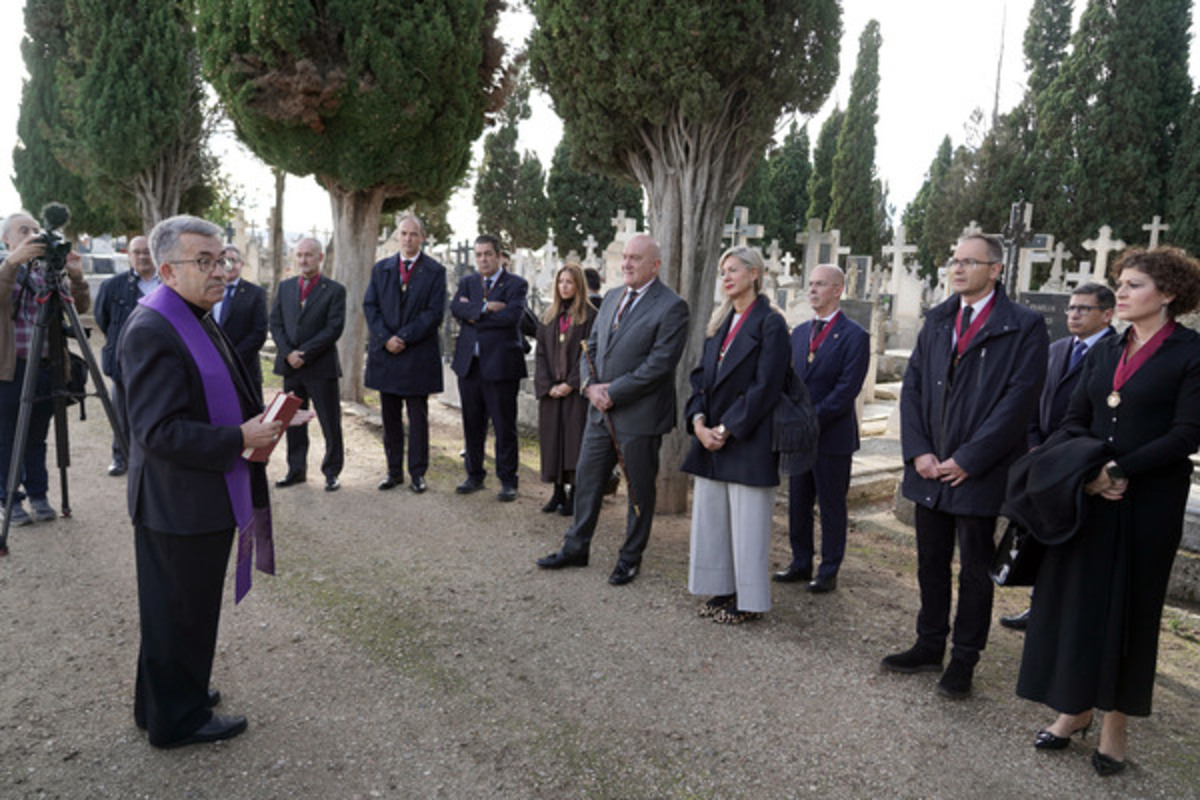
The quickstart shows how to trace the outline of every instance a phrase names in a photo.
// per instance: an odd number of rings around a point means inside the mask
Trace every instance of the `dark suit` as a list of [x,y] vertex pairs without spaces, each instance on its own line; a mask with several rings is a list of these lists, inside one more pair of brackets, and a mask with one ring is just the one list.
[[[616,430],[631,483],[631,501],[627,512],[626,535],[619,559],[630,565],[639,565],[650,534],[655,505],[660,438],[678,423],[674,376],[686,342],[689,314],[686,302],[659,279],[648,285],[634,307],[625,313],[616,332],[612,329],[626,288],[610,290],[601,305],[587,342],[597,371],[593,374],[586,361],[581,362],[582,383],[607,383],[613,406],[608,413]],[[566,533],[562,550],[569,555],[588,552],[601,508],[604,489],[617,459],[602,413],[589,403],[588,417],[576,472],[577,484],[573,524]],[[632,501],[636,499],[641,515],[635,514]]]
[[1058,427],[1066,413],[1072,393],[1079,380],[1087,354],[1104,339],[1115,333],[1115,329],[1108,325],[1102,336],[1085,351],[1084,355],[1074,367],[1070,367],[1070,359],[1075,340],[1075,336],[1068,336],[1051,343],[1048,353],[1046,378],[1041,392],[1037,417],[1030,423],[1028,444],[1031,448],[1042,444]]
[[[207,695],[218,628],[222,590],[236,520],[223,474],[239,459],[243,446],[242,432],[237,426],[212,424],[200,371],[179,333],[162,315],[142,306],[132,312],[121,336],[118,356],[130,426],[128,509],[134,525],[141,632],[141,645],[135,697],[135,720],[147,728],[151,745],[163,746],[189,735],[208,720]],[[247,374],[237,358],[222,357],[235,387],[243,419],[262,411]],[[253,505],[261,508],[268,503],[265,468],[252,462],[249,466]],[[215,343],[222,334],[214,323],[208,333]],[[188,306],[200,318],[200,308]]]
[[[407,286],[401,279],[399,253],[374,264],[363,302],[363,308],[369,333],[365,386],[380,391],[383,417],[384,443],[389,476],[401,478],[404,473],[405,432],[402,408],[407,405],[410,425],[409,472],[412,477],[424,477],[429,462],[428,395],[443,391],[443,384],[439,329],[444,318],[447,296],[445,267],[432,258],[420,252],[412,263]],[[384,346],[393,335],[403,340],[406,347],[399,353],[390,353]]]
[[268,328],[267,295],[265,289],[244,279],[239,279],[229,300],[224,302],[221,312],[221,326],[234,347],[236,353],[246,367],[255,391],[261,400],[262,394],[262,372],[259,354],[265,342]]
[[821,522],[821,560],[818,577],[831,578],[836,576],[844,556],[847,528],[847,494],[850,480],[852,455],[860,446],[856,404],[870,361],[869,333],[840,310],[810,363],[808,359],[813,322],[809,321],[797,326],[792,333],[792,362],[797,375],[806,385],[817,415],[820,428],[817,457],[811,471],[789,477],[789,537],[792,553],[792,567],[803,572],[811,571],[814,557],[814,533],[813,504],[819,503]]
[[515,488],[518,484],[517,394],[520,381],[527,373],[520,323],[525,309],[528,286],[525,279],[503,270],[493,273],[494,283],[485,300],[506,303],[499,312],[484,311],[484,282],[479,273],[471,273],[461,279],[451,304],[451,313],[461,324],[452,367],[458,378],[466,452],[465,464],[468,477],[481,481],[486,475],[483,464],[483,454],[489,417],[495,431],[495,453],[497,474],[503,486]]
[[[988,574],[994,550],[995,521],[1005,494],[1008,467],[1026,450],[1025,434],[1045,377],[1048,336],[1041,316],[1011,301],[997,282],[990,316],[955,364],[954,326],[961,302],[957,294],[928,311],[906,369],[900,400],[902,452],[905,464],[902,494],[916,503],[917,552],[921,607],[917,620],[918,647],[941,658],[950,629],[951,565],[956,539],[960,550],[958,606],[953,625],[952,658],[973,668],[986,644],[990,621],[994,586]],[[952,458],[969,476],[958,485],[918,474],[914,459],[928,453],[942,461]]]
[[[336,345],[345,325],[346,293],[342,285],[321,274],[302,307],[299,277],[288,278],[279,285],[270,317],[270,329],[277,348],[274,372],[284,377],[283,388],[303,399],[302,408],[307,409],[311,399],[327,445],[320,470],[329,479],[336,477],[342,470],[344,459],[338,380],[341,374]],[[305,475],[309,439],[306,426],[292,426],[287,429],[287,458],[289,475]],[[297,350],[304,352],[304,365],[298,369],[291,368],[286,355]]]
[[[124,324],[142,296],[139,285],[140,279],[136,272],[131,269],[126,274],[114,276],[102,283],[96,297],[93,312],[97,325],[106,337],[101,354],[101,364],[103,372],[114,379],[111,385],[111,401],[119,428],[128,431],[128,424],[124,416],[124,401],[122,385],[118,378],[117,343]],[[122,450],[119,438],[114,434],[112,445],[113,463],[119,466],[126,465],[126,455]]]

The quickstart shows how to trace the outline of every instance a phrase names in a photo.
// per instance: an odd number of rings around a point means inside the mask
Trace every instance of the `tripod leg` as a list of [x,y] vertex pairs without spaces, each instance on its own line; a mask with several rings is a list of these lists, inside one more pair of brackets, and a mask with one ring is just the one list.
[[72,330],[77,331],[76,338],[80,348],[80,352],[86,363],[92,382],[96,389],[95,396],[99,398],[110,425],[124,453],[128,454],[129,450],[127,432],[115,412],[104,377],[87,340],[82,334],[83,328],[74,305],[70,303],[63,303]]
[[[35,398],[39,359],[27,359],[23,378],[19,409],[14,435],[13,449],[10,460],[6,489],[3,520],[0,529],[0,554],[7,555],[7,538],[12,512],[12,507],[18,486],[22,479],[25,452],[28,436],[28,430],[32,412],[32,405]],[[41,353],[45,337],[45,317],[48,305],[44,304],[39,309],[38,320],[32,332],[32,338],[29,353]]]

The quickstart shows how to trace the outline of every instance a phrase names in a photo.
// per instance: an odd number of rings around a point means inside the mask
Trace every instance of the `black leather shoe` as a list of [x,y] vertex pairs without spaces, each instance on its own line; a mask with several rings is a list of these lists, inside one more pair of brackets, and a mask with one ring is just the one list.
[[515,486],[503,486],[497,495],[498,500],[502,502],[511,502],[516,500],[519,492]]
[[1126,762],[1120,761],[1102,753],[1097,749],[1092,756],[1092,765],[1099,776],[1106,777],[1117,774],[1125,770],[1126,766]]
[[484,487],[484,483],[482,479],[477,479],[469,477],[456,486],[455,491],[459,494],[469,494],[480,490]]
[[803,569],[790,565],[787,569],[775,572],[772,576],[772,581],[784,583],[805,582],[811,581],[812,577],[811,568],[807,569]]
[[327,492],[334,492],[340,490],[340,482],[337,476],[330,476],[326,478],[324,490]]
[[952,658],[944,673],[938,682],[937,689],[938,693],[945,697],[956,700],[966,698],[971,692],[973,673],[974,667],[958,659]]
[[616,586],[624,585],[632,582],[637,575],[639,570],[639,565],[629,563],[619,560],[608,580],[609,584]]
[[536,561],[537,566],[544,569],[560,569],[568,567],[585,567],[588,565],[589,557],[587,552],[569,554],[560,550],[541,558]]
[[410,489],[413,493],[418,494],[424,493],[427,489],[427,484],[424,477],[413,477]]
[[837,589],[837,579],[836,575],[828,576],[819,576],[807,584],[806,588],[809,593],[818,594],[829,593]]
[[1009,615],[1001,616],[999,620],[1000,624],[1004,627],[1015,630],[1026,630],[1031,610],[1028,608],[1023,611],[1015,615]]
[[207,707],[212,708],[220,704],[222,698],[220,692],[217,690],[210,688],[207,692]]
[[403,485],[405,479],[401,476],[396,476],[388,475],[386,478],[378,483],[377,488],[382,491],[390,490],[398,486]]
[[116,477],[125,475],[127,471],[127,467],[123,462],[113,461],[107,469],[107,474],[110,476]]
[[1071,737],[1077,733],[1081,734],[1081,739],[1085,739],[1094,719],[1090,716],[1085,724],[1071,731],[1063,738],[1046,729],[1041,730],[1036,734],[1034,748],[1041,750],[1061,750],[1066,748],[1069,744]]
[[917,644],[908,650],[887,656],[881,660],[881,666],[886,670],[908,674],[929,671],[940,671],[942,667],[942,654],[925,648]]
[[280,488],[286,487],[306,482],[306,475],[302,473],[289,473],[283,478],[276,481],[275,485]]
[[232,738],[244,732],[247,728],[247,719],[243,716],[226,716],[213,713],[209,720],[188,736],[165,744],[156,746],[166,749],[175,748],[198,743],[209,743]]

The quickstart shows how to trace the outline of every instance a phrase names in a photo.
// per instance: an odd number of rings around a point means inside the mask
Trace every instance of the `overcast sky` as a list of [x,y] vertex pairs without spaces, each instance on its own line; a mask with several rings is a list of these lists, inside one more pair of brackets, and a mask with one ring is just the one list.
[[[879,174],[890,186],[890,199],[899,214],[917,191],[941,140],[948,133],[956,145],[965,140],[965,127],[973,109],[980,108],[990,115],[997,84],[997,64],[1003,40],[1003,66],[999,83],[1001,111],[1011,108],[1024,92],[1024,68],[1021,42],[1032,0],[909,0],[845,0],[843,7],[843,35],[838,83],[824,108],[809,121],[810,137],[814,142],[821,123],[835,103],[847,104],[860,33],[872,17],[880,22],[883,44],[880,56],[880,98],[876,161]],[[10,181],[21,85],[25,72],[18,45],[23,34],[23,2],[6,0],[0,3],[0,102],[7,111],[0,118],[0,211],[8,213],[19,208],[20,199]],[[222,141],[216,147],[226,171],[246,188],[249,218],[263,227],[274,199],[269,170],[234,141]],[[288,177],[284,224],[289,231],[326,231],[331,227],[328,197],[312,179]],[[522,125],[519,147],[536,151],[547,169],[562,128],[544,96],[535,97],[535,116]],[[458,239],[474,237],[476,220],[469,189],[457,193],[452,201],[451,221]],[[514,45],[523,41],[533,21],[526,14],[507,13],[500,31]],[[1198,56],[1193,43],[1192,74],[1196,81]],[[777,130],[782,136],[790,122],[784,119]],[[482,141],[475,145],[477,166]],[[1080,13],[1085,0],[1078,0],[1076,14]]]

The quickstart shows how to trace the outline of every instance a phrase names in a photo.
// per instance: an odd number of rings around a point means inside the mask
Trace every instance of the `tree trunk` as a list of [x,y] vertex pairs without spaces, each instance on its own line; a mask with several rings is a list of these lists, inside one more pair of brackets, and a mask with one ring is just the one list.
[[274,296],[279,284],[283,279],[286,255],[285,250],[283,218],[284,192],[287,172],[279,168],[273,168],[275,183],[275,203],[271,218],[270,240],[271,260],[271,282],[268,294],[268,309],[273,308]]
[[333,215],[333,265],[327,265],[327,274],[345,286],[347,304],[345,329],[338,343],[338,351],[342,369],[341,399],[359,403],[363,397],[362,384],[366,347],[366,333],[362,304],[374,261],[382,206],[388,191],[381,186],[355,191],[343,190],[330,181],[322,181],[329,192]]
[[[662,247],[663,267],[659,276],[689,303],[691,314],[688,341],[675,377],[676,392],[680,410],[690,394],[689,374],[701,357],[707,322],[712,313],[723,226],[736,194],[766,143],[738,141],[736,116],[731,105],[719,120],[704,124],[688,123],[679,112],[666,126],[644,133],[646,151],[630,160],[630,167],[649,196],[648,229]],[[682,425],[665,438],[660,460],[657,511],[680,514],[688,509],[688,480],[679,470],[691,442]]]

